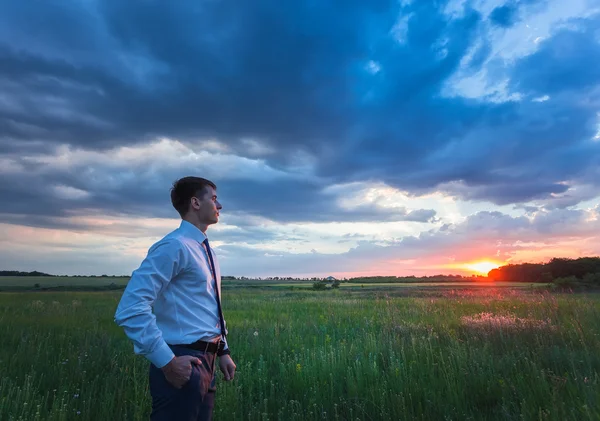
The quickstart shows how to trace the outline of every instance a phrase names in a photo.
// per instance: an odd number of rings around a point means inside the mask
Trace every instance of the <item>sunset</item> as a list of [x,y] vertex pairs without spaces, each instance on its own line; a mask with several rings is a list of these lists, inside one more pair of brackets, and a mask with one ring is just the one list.
[[473,0],[253,1],[211,0],[144,1],[110,0],[9,1],[3,1],[0,16],[0,223],[0,420],[104,420],[241,420],[486,420],[600,421],[600,0]]
[[487,261],[479,261],[471,263],[468,263],[464,265],[467,269],[472,271],[477,274],[483,275],[487,275],[488,272],[501,266],[503,264],[497,262]]

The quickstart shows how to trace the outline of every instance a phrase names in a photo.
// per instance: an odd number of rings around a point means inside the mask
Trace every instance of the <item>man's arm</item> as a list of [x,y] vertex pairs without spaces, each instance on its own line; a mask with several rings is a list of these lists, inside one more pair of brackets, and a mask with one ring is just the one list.
[[236,366],[230,355],[230,353],[226,339],[224,339],[225,345],[224,349],[218,352],[219,360],[219,365],[221,370],[224,375],[226,381],[233,380],[235,374]]
[[157,297],[173,278],[179,274],[185,266],[183,249],[181,243],[173,238],[153,245],[138,269],[132,274],[115,313],[115,322],[124,329],[125,333],[134,344],[134,352],[144,356],[160,369],[174,358],[174,354],[162,337],[161,333],[156,324],[156,319],[152,311],[152,306]]

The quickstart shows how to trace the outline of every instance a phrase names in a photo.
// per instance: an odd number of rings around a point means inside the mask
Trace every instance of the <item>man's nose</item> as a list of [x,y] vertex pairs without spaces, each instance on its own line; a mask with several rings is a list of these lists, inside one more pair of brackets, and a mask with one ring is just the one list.
[[222,209],[222,204],[221,206],[220,202],[216,201],[217,209],[220,209],[218,210]]

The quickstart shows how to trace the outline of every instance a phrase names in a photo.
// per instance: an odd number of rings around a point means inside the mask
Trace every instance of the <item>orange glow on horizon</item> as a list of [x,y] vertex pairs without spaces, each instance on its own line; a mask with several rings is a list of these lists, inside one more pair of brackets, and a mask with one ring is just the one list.
[[498,268],[504,264],[499,262],[488,260],[480,260],[482,261],[477,261],[464,264],[463,267],[468,270],[482,275],[487,275],[490,270]]

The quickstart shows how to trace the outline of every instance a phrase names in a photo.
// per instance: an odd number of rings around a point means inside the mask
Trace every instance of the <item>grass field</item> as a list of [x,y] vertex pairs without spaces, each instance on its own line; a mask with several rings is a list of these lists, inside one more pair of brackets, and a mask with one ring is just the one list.
[[[87,290],[120,289],[124,288],[130,277],[69,277],[17,276],[0,276],[0,291],[22,291],[38,289],[59,290]],[[399,282],[395,283],[387,282],[383,283],[371,282],[360,283],[356,282],[341,282],[340,289],[360,289],[377,290],[395,288],[431,288],[454,288],[469,287],[487,288],[491,286],[501,288],[539,288],[548,285],[539,283],[535,284],[512,282],[483,282],[454,281],[450,282]],[[312,289],[313,281],[250,280],[236,280],[223,280],[223,288],[227,289],[236,288],[269,288],[278,289],[305,288]]]
[[[229,341],[239,370],[233,383],[225,383],[219,375],[215,420],[599,420],[600,416],[600,298],[594,294],[556,295],[519,291],[508,288],[481,288],[466,290],[442,291],[439,297],[392,297],[385,290],[361,295],[347,291],[299,291],[228,289],[223,302],[230,330]],[[105,292],[0,293],[0,420],[147,420],[150,404],[147,388],[147,360],[133,354],[132,346],[112,320],[121,291]]]

